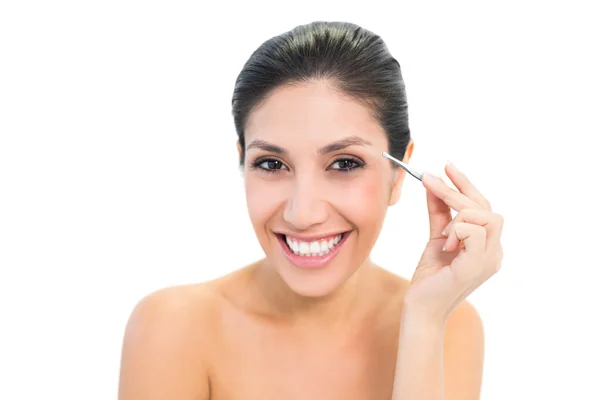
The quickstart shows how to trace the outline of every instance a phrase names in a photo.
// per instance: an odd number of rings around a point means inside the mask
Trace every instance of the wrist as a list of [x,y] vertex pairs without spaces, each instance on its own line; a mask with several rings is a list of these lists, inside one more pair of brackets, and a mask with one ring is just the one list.
[[393,399],[411,400],[416,399],[444,399],[443,393],[444,371],[444,340],[446,319],[424,308],[422,303],[414,303],[408,300],[403,307],[401,317],[395,378],[394,382]]
[[444,331],[449,313],[442,310],[431,307],[418,299],[413,298],[407,295],[404,299],[402,310],[402,320],[408,322],[412,325],[418,326],[423,329],[434,330],[438,329]]

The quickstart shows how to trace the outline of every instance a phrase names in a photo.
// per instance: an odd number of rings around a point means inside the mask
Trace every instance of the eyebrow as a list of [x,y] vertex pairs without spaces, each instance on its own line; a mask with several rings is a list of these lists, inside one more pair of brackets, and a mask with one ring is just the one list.
[[[372,144],[370,142],[357,136],[350,136],[336,141],[318,149],[318,154],[324,155],[332,152],[341,150],[351,146],[367,146]],[[247,150],[254,148],[261,149],[265,151],[283,155],[288,153],[284,148],[263,140],[254,140],[247,146]]]

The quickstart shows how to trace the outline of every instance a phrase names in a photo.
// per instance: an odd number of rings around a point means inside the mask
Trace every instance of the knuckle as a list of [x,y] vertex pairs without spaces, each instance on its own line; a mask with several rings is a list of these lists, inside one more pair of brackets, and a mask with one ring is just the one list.
[[495,273],[499,272],[502,266],[502,262],[501,261],[497,261],[499,262],[496,262],[495,267]]
[[482,237],[486,237],[487,236],[487,232],[485,228],[483,226],[477,225],[473,225],[473,230],[475,233],[476,234]]
[[495,217],[497,221],[497,223],[499,227],[503,227],[504,225],[504,218],[503,216],[499,214],[495,214]]
[[441,193],[439,197],[446,203],[448,203],[452,198],[452,194],[450,190],[451,189],[444,189],[442,193]]
[[503,259],[503,252],[502,248],[500,248],[491,256],[490,263],[491,265],[493,270],[493,274],[497,273],[501,268]]
[[470,208],[466,208],[462,210],[456,215],[460,214],[465,218],[471,217],[477,214],[478,212],[478,210],[476,209]]
[[464,208],[457,213],[455,219],[462,222],[467,222],[477,220],[477,216],[479,215],[480,211],[480,210],[472,208]]
[[492,209],[491,203],[487,199],[483,198],[485,199],[482,199],[482,205],[485,209],[490,210]]
[[460,240],[464,240],[465,238],[469,237],[483,241],[485,241],[487,236],[487,232],[485,227],[465,222],[454,222],[451,229],[454,233]]
[[474,225],[485,226],[491,218],[487,210],[483,210],[479,208],[468,208],[470,209],[465,209],[461,211],[462,215],[462,219],[466,221],[471,221]]
[[465,232],[465,229],[468,224],[464,222],[460,221],[459,221],[452,223],[452,228],[455,232],[460,233]]

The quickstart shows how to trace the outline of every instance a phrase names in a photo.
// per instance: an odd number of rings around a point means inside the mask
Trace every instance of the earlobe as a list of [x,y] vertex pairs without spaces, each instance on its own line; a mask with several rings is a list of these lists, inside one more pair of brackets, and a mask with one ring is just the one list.
[[239,141],[239,139],[236,144],[238,153],[238,158],[240,167],[243,169],[243,149]]
[[413,139],[410,139],[409,143],[407,146],[404,157],[403,162],[408,163],[412,155],[414,148],[414,143]]

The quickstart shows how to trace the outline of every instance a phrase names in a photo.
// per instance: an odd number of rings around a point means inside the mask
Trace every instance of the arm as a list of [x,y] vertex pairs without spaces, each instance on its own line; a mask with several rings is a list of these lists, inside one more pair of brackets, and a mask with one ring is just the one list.
[[478,400],[480,396],[483,364],[483,329],[481,321],[474,307],[465,301],[444,321],[425,318],[408,303],[403,310],[400,331],[393,400]]
[[[500,270],[503,256],[501,237],[504,220],[502,216],[492,211],[489,202],[460,170],[448,162],[446,172],[458,190],[450,188],[443,180],[428,173],[423,175],[430,225],[430,237],[412,278],[410,286],[404,295],[405,302],[401,322],[393,400],[479,400],[483,365],[483,330],[480,318],[472,306],[464,301],[472,292]],[[459,213],[452,219],[451,208]]]
[[166,289],[152,294],[141,301],[136,307],[127,324],[123,347],[119,385],[119,400],[190,399],[209,400],[209,384],[207,370],[202,358],[201,343],[202,334],[191,317],[190,308],[178,294],[172,293],[177,289]]

